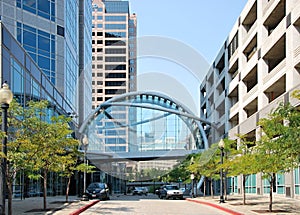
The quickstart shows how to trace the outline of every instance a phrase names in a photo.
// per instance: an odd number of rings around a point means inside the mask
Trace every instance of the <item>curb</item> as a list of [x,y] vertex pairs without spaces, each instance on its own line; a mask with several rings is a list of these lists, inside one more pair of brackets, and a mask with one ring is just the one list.
[[192,202],[198,203],[210,206],[218,209],[228,213],[232,215],[244,215],[244,214],[237,212],[227,208],[225,208],[221,206],[217,205],[213,203],[208,202],[200,200],[187,198],[186,200]]
[[91,202],[91,203],[86,205],[71,213],[68,215],[78,215],[89,208],[90,207],[94,205],[99,202],[101,201],[99,200],[98,200]]

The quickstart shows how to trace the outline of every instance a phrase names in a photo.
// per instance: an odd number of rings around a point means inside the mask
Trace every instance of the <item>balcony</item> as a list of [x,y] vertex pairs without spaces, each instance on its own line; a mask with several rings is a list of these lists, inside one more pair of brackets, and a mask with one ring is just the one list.
[[230,76],[230,81],[236,77],[239,71],[238,60],[237,58],[236,61],[234,63],[230,62],[229,64],[229,68],[228,73]]
[[248,62],[252,57],[253,57],[257,50],[257,35],[255,35],[251,40],[246,47],[243,52]]
[[230,109],[230,113],[229,118],[230,118],[234,117],[231,115],[238,114],[239,102],[238,102],[233,105],[232,106]]
[[270,103],[282,95],[286,92],[286,77],[285,75],[283,76],[275,82],[269,87],[264,91],[265,96],[268,98],[268,103]]
[[257,114],[254,114],[252,115],[244,121],[241,123],[240,124],[240,133],[242,134],[246,134],[256,129],[257,123],[258,123],[257,118]]
[[272,11],[267,18],[263,24],[268,31],[269,36],[279,24],[281,21],[283,24],[283,29],[285,29],[286,25],[286,23],[284,17],[286,16],[285,12],[286,8],[286,5],[285,0],[281,0]]
[[229,84],[228,90],[228,94],[231,94],[234,89],[238,86],[239,82],[239,78],[237,75]]
[[246,105],[245,104],[244,111],[245,111],[247,115],[247,119],[248,118],[258,111],[258,99],[257,97],[251,101]]
[[253,31],[253,29],[255,29],[254,23],[256,22],[257,18],[257,3],[255,0],[255,3],[254,3],[242,22],[242,26],[244,27],[245,31],[246,34],[244,34],[243,38],[243,44],[247,39],[248,35],[250,35]]
[[275,6],[276,5],[272,5],[276,2],[279,2],[276,0],[270,0],[264,5],[263,12],[263,16],[267,14],[266,13],[270,10],[272,11]]
[[268,83],[266,82],[268,82],[275,77],[278,76],[279,73],[282,72],[286,65],[286,60],[284,60],[280,62],[268,75],[263,78],[263,83],[264,85]]
[[[268,67],[268,72],[271,73],[275,73],[279,71],[285,66],[285,62],[284,59],[286,58],[286,38],[285,33],[270,49],[264,56],[263,58]],[[282,63],[284,61],[284,66]]]
[[229,139],[237,139],[237,135],[240,133],[239,130],[239,126],[234,126],[236,127],[232,127],[228,132],[228,136],[231,138]]
[[270,103],[265,107],[259,111],[259,119],[261,119],[269,116],[267,115],[273,110],[278,107],[278,106],[280,102],[284,102],[284,95],[280,95],[282,96],[277,97],[275,100]]
[[243,100],[244,102],[250,99],[251,99],[251,97],[257,93],[258,89],[258,85],[254,85],[256,86],[252,88],[248,93],[243,96]]

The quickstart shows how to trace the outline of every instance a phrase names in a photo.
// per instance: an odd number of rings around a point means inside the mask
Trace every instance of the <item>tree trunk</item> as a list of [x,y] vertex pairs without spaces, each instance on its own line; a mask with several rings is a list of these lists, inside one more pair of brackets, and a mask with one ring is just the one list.
[[8,200],[8,215],[12,215],[12,182],[11,184],[10,180],[7,181]]
[[245,187],[246,181],[246,177],[243,173],[242,178],[242,184],[243,198],[243,205],[246,205],[246,188],[245,190],[246,185]]
[[223,183],[224,187],[223,185],[224,189],[223,190],[224,195],[224,199],[227,200],[227,182],[226,173],[225,171],[225,175]]
[[211,185],[210,183],[211,193],[211,197],[214,198],[213,184],[213,180],[211,178]]
[[46,198],[47,194],[47,170],[44,170],[44,180],[43,187],[44,185],[43,200],[43,209],[46,210],[47,210],[47,202]]
[[273,197],[272,192],[273,194],[273,187],[275,180],[275,178],[273,174],[272,174],[270,182],[270,194],[269,192],[270,197],[269,206],[269,212],[272,212],[272,207]]
[[[7,186],[7,191],[6,191],[8,195],[8,207],[7,209],[8,215],[12,215],[12,198],[13,192],[12,188],[13,183],[13,179],[15,178],[16,171],[14,171],[10,172],[9,169],[11,169],[11,166],[8,160],[7,164],[6,175],[6,184],[3,186]],[[4,198],[6,198],[5,195]]]
[[71,180],[71,177],[69,177],[68,180],[66,192],[66,202],[68,202],[69,193],[69,189]]

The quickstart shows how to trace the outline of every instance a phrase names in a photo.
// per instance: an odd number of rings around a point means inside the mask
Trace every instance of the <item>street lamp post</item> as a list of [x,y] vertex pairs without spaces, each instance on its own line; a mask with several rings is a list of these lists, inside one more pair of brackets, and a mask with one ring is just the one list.
[[84,135],[83,139],[82,137],[82,144],[84,148],[84,171],[83,186],[83,193],[82,200],[86,200],[84,201],[88,200],[88,198],[86,194],[86,164],[87,166],[86,157],[86,153],[89,142],[88,141],[87,135]]
[[193,174],[192,172],[190,177],[192,182],[192,198],[194,198],[194,179],[195,177],[194,172]]
[[9,107],[9,105],[13,98],[13,95],[9,87],[5,82],[0,90],[0,102],[2,110],[2,131],[3,131],[5,135],[2,139],[2,151],[4,155],[4,156],[1,163],[2,164],[0,186],[0,213],[1,215],[5,215],[5,209],[6,189],[6,180],[7,156],[7,111]]
[[[223,168],[221,168],[220,171],[220,203],[225,203],[224,197],[223,182]],[[223,139],[221,139],[218,145],[221,151],[221,166],[223,163],[223,155],[225,144]]]

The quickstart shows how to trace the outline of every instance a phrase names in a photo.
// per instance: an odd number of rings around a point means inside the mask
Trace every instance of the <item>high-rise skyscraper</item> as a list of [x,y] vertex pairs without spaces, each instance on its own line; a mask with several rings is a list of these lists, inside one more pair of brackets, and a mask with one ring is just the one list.
[[[129,8],[129,1],[119,1],[121,0],[111,1],[93,0],[93,6],[92,55],[92,72],[93,79],[92,84],[93,88],[92,92],[93,110],[100,104],[117,95],[136,90],[136,14],[130,15]],[[103,139],[103,150],[115,152],[128,151],[128,128],[115,127],[111,120],[102,122],[103,126],[99,130],[98,136]],[[119,122],[126,123],[130,114],[125,107],[114,107],[114,118]]]
[[125,93],[131,91],[136,90],[136,15],[134,14],[130,15],[128,1],[111,1],[93,0],[93,13],[92,50],[93,54],[92,58],[93,62],[92,66],[93,74],[93,80],[92,84],[93,88],[93,110],[100,104],[116,95]]
[[[93,0],[93,4],[92,45],[92,95],[93,103],[92,108],[95,109],[104,102],[118,95],[136,90],[136,29],[137,23],[135,14],[130,14],[129,5],[129,1],[113,0],[115,1],[101,0]],[[129,152],[129,132],[128,127],[118,127],[116,122],[124,124],[128,123],[129,117],[135,116],[136,112],[132,113],[125,107],[113,107],[111,112],[113,120],[109,118],[102,120],[97,123],[97,139],[102,143],[96,145],[97,149],[107,152]],[[110,163],[107,170],[101,167],[102,172],[99,172],[100,175],[94,174],[94,178],[102,180],[106,179],[112,186],[114,191],[125,189],[120,179],[125,177],[124,173],[125,163]],[[94,150],[92,145],[89,150]],[[112,176],[117,177],[116,181]],[[103,174],[105,172],[108,174]]]

